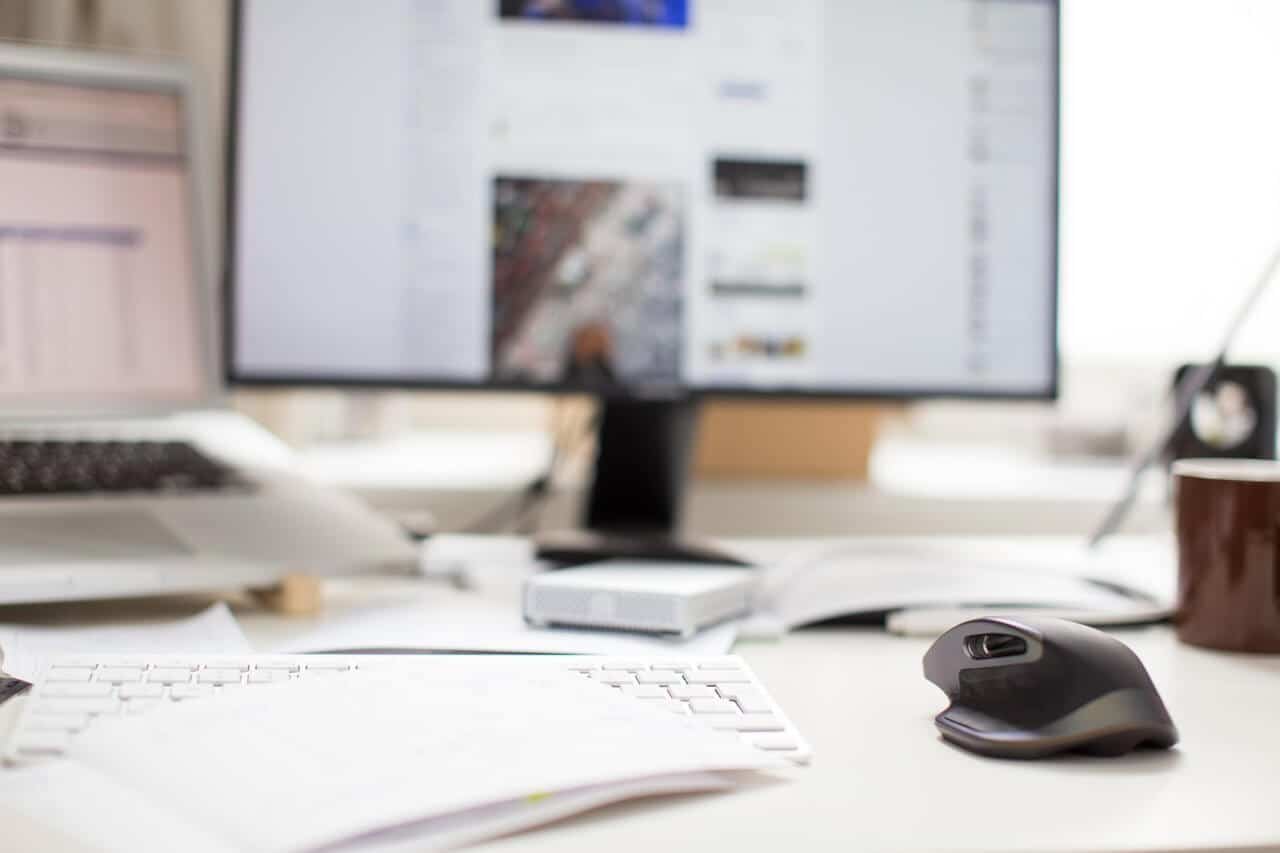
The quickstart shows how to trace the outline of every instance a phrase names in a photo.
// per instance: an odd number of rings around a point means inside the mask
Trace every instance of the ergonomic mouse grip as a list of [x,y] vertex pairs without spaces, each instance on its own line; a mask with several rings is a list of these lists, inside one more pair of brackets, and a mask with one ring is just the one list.
[[1126,645],[1101,631],[1060,619],[1015,619],[992,617],[966,621],[942,634],[924,656],[924,676],[947,694],[951,704],[934,718],[939,731],[946,740],[981,754],[1001,757],[1034,758],[1072,750],[1098,755],[1120,755],[1142,745],[1167,748],[1178,742],[1178,732],[1143,664]]

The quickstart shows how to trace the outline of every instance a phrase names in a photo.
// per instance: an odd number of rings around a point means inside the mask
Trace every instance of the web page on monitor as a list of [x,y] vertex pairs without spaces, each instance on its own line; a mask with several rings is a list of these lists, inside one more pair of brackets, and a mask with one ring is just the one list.
[[241,374],[596,386],[601,383],[799,390],[1047,390],[1052,378],[1055,218],[1055,7],[1050,3],[931,0],[679,0],[607,3],[542,0],[379,3],[352,17],[341,2],[322,0],[304,5],[248,3],[243,24],[237,223],[235,360]]
[[65,401],[194,399],[204,392],[193,281],[185,152],[178,95],[0,78],[0,317],[0,399],[53,404]]

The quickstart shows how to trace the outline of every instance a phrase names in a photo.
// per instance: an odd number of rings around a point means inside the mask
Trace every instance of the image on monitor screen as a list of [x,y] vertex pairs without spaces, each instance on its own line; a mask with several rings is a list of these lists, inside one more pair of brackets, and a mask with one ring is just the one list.
[[684,204],[680,185],[639,181],[571,180],[500,176],[495,180],[493,213],[492,354],[495,376],[501,380],[594,385],[637,382],[674,384],[679,378],[683,305]]
[[499,17],[506,19],[517,19],[541,21],[579,21],[584,22],[683,28],[688,25],[688,0],[499,0]]

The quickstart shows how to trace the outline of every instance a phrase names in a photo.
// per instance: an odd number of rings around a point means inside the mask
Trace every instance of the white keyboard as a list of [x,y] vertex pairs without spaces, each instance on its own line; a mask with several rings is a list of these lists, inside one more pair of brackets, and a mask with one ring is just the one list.
[[[458,656],[345,655],[143,656],[72,656],[54,661],[32,687],[4,749],[5,763],[26,763],[63,754],[75,735],[102,717],[141,714],[167,702],[196,700],[259,685],[319,678],[331,678],[354,672],[428,671],[442,660],[456,661]],[[755,747],[782,755],[797,763],[807,763],[812,751],[744,662],[736,656],[636,659],[589,656],[520,656],[501,656],[529,667],[551,667],[569,671],[672,713],[690,715],[717,729],[734,731]]]

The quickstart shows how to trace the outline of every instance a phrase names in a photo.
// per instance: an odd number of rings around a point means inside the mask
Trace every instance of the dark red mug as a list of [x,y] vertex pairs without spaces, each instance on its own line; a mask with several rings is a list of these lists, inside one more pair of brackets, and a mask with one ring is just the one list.
[[1178,603],[1175,619],[1178,639],[1191,644],[1224,650],[1280,654],[1280,462],[1265,460],[1185,459],[1173,464],[1178,552]]

